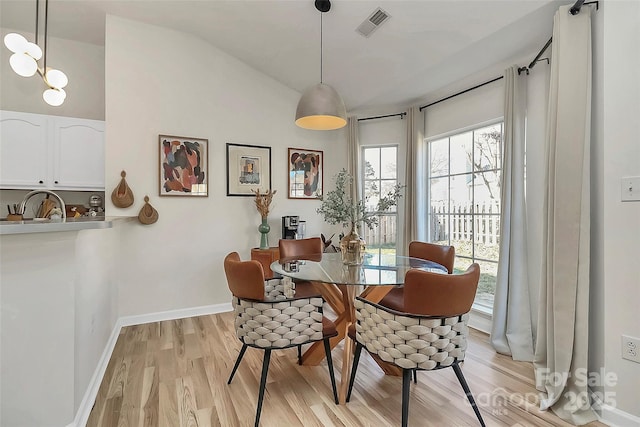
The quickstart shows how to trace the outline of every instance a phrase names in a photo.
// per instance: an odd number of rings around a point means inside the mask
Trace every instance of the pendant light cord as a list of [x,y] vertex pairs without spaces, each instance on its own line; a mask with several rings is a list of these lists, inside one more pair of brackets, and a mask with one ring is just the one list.
[[46,75],[47,67],[47,50],[48,20],[48,7],[49,1],[45,0],[45,14],[44,35],[44,52],[43,71],[44,75]]
[[38,37],[39,19],[39,0],[36,0],[36,19],[35,38],[35,43],[37,46],[38,42]]
[[323,81],[323,12],[319,12],[321,13],[321,29],[320,27],[321,38],[320,42],[321,46],[321,54],[320,73],[320,82],[322,85]]

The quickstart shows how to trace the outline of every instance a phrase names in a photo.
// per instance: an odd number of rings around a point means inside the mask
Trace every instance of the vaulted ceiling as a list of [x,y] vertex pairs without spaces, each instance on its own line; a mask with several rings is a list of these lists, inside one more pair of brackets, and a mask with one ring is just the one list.
[[[440,89],[460,80],[480,81],[501,74],[503,61],[537,52],[551,35],[553,15],[558,6],[569,1],[529,0],[440,0],[333,0],[331,10],[323,15],[323,81],[337,88],[350,111],[363,111],[381,107],[404,106],[428,99]],[[53,36],[104,45],[105,13],[194,34],[300,93],[320,80],[320,15],[312,0],[164,0],[160,1],[140,0],[49,0],[49,34]],[[35,24],[35,0],[0,0],[1,25],[5,28],[34,32]],[[355,29],[379,6],[391,17],[367,38],[360,35]]]

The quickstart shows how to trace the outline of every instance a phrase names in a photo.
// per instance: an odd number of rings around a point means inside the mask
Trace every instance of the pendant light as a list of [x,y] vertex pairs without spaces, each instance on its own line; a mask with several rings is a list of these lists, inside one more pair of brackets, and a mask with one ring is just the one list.
[[[19,75],[23,77],[31,77],[37,72],[42,78],[47,87],[43,94],[43,98],[50,106],[60,106],[66,98],[66,93],[63,89],[68,83],[68,77],[61,71],[47,67],[48,10],[48,0],[45,0],[44,31],[44,53],[38,45],[39,18],[40,4],[39,0],[36,1],[35,43],[29,42],[22,35],[15,33],[10,33],[5,36],[4,41],[5,46],[13,53],[10,58],[10,64],[12,69]],[[39,67],[38,62],[43,57],[43,68]]]
[[345,126],[347,122],[346,117],[346,109],[343,100],[335,89],[322,81],[322,47],[322,15],[330,10],[331,4],[329,0],[316,0],[315,5],[316,9],[321,12],[321,22],[320,31],[321,35],[320,64],[320,83],[308,88],[301,97],[297,106],[295,122],[298,126],[306,129],[319,130],[332,130],[341,128]]

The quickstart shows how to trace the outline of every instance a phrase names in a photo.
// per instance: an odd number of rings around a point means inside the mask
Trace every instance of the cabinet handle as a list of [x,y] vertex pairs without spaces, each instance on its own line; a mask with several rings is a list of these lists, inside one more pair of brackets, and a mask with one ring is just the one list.
[[56,181],[54,181],[54,184],[58,184],[59,183],[56,179]]
[[43,180],[41,180],[40,179],[39,184],[43,184]]

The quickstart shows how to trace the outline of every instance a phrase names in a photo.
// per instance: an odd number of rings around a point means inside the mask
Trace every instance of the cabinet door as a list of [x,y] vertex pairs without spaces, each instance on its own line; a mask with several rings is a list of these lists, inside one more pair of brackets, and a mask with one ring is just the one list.
[[104,168],[104,122],[100,121],[81,119],[76,119],[57,117],[54,122],[54,151],[53,178],[52,187],[56,189],[73,189],[104,190],[105,185]]
[[24,188],[29,189],[45,187],[48,176],[48,146],[47,142],[48,128],[48,117],[43,115],[2,111],[0,115],[0,188]]

